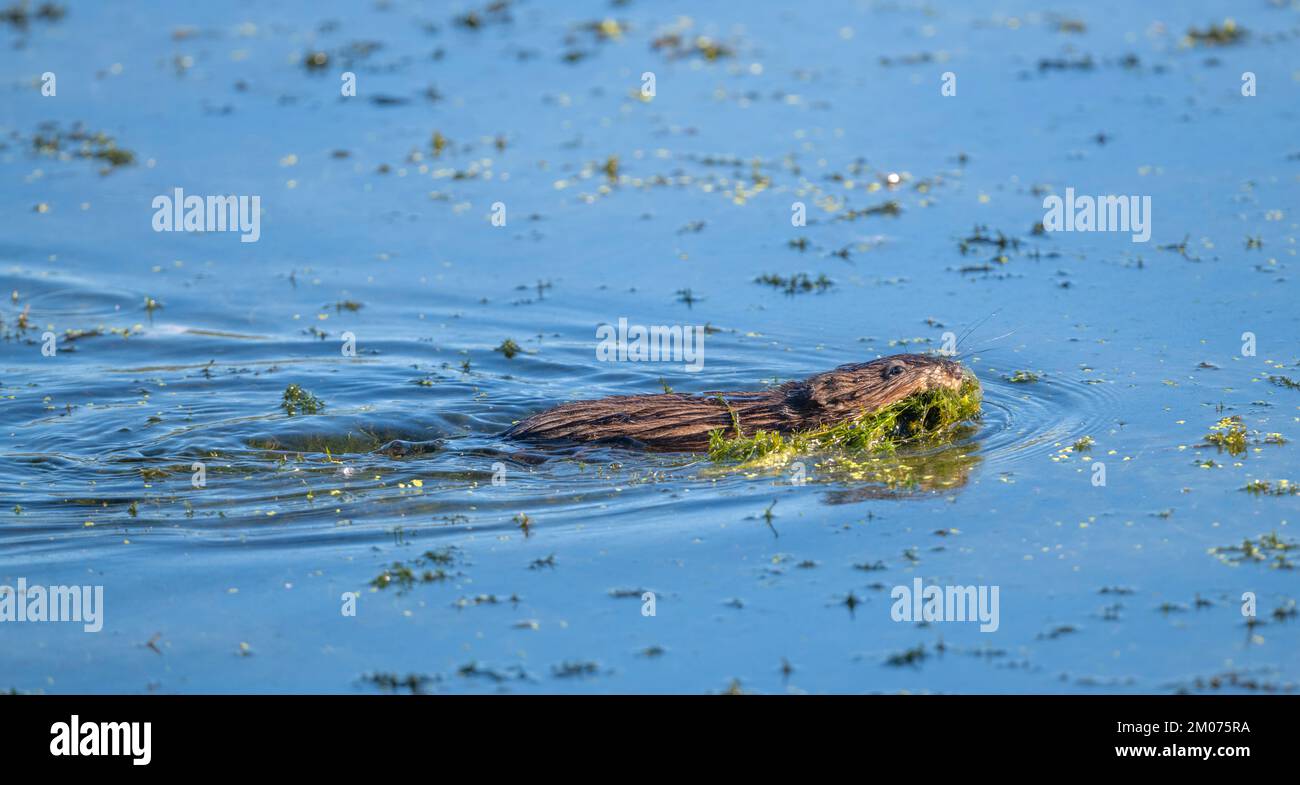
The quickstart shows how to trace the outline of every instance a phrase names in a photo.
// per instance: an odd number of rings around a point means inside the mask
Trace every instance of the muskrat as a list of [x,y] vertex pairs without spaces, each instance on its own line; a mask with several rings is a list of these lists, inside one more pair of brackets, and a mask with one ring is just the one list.
[[960,390],[967,372],[955,361],[926,355],[901,354],[856,364],[847,364],[800,381],[787,382],[764,392],[719,392],[617,396],[566,403],[530,417],[512,426],[504,435],[514,439],[579,441],[632,440],[651,450],[699,452],[708,450],[710,431],[734,428],[737,423],[745,435],[761,429],[785,434],[813,429],[869,414],[911,395],[941,388]]

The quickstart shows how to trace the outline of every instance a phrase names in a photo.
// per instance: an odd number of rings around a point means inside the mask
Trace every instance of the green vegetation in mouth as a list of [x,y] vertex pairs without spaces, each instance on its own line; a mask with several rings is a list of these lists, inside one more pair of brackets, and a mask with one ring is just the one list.
[[736,461],[744,463],[823,452],[892,452],[901,447],[940,443],[958,426],[980,417],[982,392],[979,382],[969,377],[958,390],[939,388],[912,395],[870,414],[848,421],[785,436],[777,432],[760,430],[749,436],[742,434],[736,422],[730,432],[720,429],[710,433],[709,457],[713,462]]
[[281,406],[289,416],[294,416],[299,413],[310,414],[315,414],[322,410],[325,406],[324,402],[296,384],[290,384],[283,394]]

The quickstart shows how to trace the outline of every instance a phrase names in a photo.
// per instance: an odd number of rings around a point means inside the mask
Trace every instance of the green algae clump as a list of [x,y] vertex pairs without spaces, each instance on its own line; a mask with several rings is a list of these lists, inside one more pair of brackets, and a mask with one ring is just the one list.
[[1247,448],[1247,430],[1240,416],[1225,417],[1211,427],[1210,432],[1204,437],[1206,443],[1228,451],[1230,455],[1236,456],[1245,452]]
[[523,350],[513,339],[507,338],[497,347],[494,350],[502,353],[507,359],[511,359]]
[[1244,486],[1241,490],[1256,495],[1280,496],[1295,495],[1300,495],[1300,485],[1285,479],[1280,479],[1274,483],[1263,480],[1255,480]]
[[283,394],[281,406],[290,417],[299,413],[310,414],[315,414],[325,407],[324,402],[296,384],[290,384]]
[[784,435],[774,431],[760,430],[749,436],[740,433],[739,424],[729,431],[722,429],[711,432],[708,454],[713,462],[736,461],[744,463],[781,461],[794,455],[824,452],[893,452],[902,446],[917,446],[942,442],[960,425],[980,417],[982,392],[979,382],[969,375],[958,391],[941,388],[919,393],[852,420],[807,431]]

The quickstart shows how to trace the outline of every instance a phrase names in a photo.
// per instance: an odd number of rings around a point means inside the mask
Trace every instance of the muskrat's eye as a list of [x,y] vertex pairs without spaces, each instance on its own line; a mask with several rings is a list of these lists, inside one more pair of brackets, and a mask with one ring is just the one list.
[[902,365],[894,365],[889,368],[886,373],[887,377],[895,377],[901,375],[905,370]]

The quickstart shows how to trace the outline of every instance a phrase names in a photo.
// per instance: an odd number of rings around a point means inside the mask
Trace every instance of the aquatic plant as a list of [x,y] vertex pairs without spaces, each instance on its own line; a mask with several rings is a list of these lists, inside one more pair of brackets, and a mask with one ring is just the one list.
[[294,416],[300,412],[307,414],[316,414],[325,407],[324,402],[296,384],[290,384],[283,393],[281,406],[289,416]]
[[1204,437],[1206,443],[1228,451],[1230,455],[1238,455],[1245,452],[1247,445],[1247,430],[1240,416],[1230,416],[1222,419],[1211,427],[1211,431]]
[[16,2],[0,11],[0,21],[8,24],[19,30],[26,30],[33,19],[37,19],[47,22],[56,22],[62,19],[67,13],[65,6],[50,2],[43,3],[35,9],[30,9],[30,2]]
[[902,214],[902,207],[897,200],[889,200],[880,204],[858,210],[848,209],[837,216],[835,220],[852,221],[862,217],[881,215],[895,217]]
[[710,62],[734,56],[735,52],[731,47],[706,36],[698,36],[693,39],[687,38],[678,33],[669,33],[655,39],[651,45],[652,49],[666,53],[669,58],[674,59],[697,55]]
[[114,138],[102,132],[91,132],[78,122],[69,130],[60,130],[56,124],[46,122],[32,138],[32,146],[36,153],[55,157],[97,160],[108,164],[100,173],[105,175],[116,168],[133,164],[136,159],[135,152],[119,146]]
[[497,347],[494,350],[502,353],[507,359],[511,359],[518,354],[523,349],[512,339],[507,338]]
[[1243,563],[1272,561],[1270,566],[1275,569],[1294,569],[1294,564],[1288,556],[1289,552],[1300,548],[1300,544],[1282,538],[1274,531],[1252,540],[1247,538],[1239,545],[1210,548],[1208,552],[1227,564],[1236,566]]
[[1221,46],[1239,43],[1246,37],[1247,33],[1244,29],[1239,27],[1232,19],[1226,19],[1222,25],[1212,24],[1203,31],[1195,28],[1190,28],[1185,39],[1186,45]]
[[918,665],[929,656],[925,648],[924,644],[920,644],[915,647],[907,649],[903,651],[889,655],[886,660],[886,664],[892,667],[899,667],[913,665]]
[[[395,562],[368,583],[374,588],[381,590],[396,585],[399,589],[399,593],[405,593],[416,585],[445,581],[454,576],[446,568],[456,565],[461,557],[458,552],[452,545],[439,549],[428,551],[410,562]],[[437,569],[423,569],[435,566]]]
[[1273,483],[1263,480],[1253,480],[1240,490],[1256,495],[1284,496],[1300,494],[1300,485],[1285,479],[1281,479]]
[[1009,249],[1019,249],[1020,240],[1007,236],[999,230],[994,237],[986,225],[976,225],[971,234],[959,240],[959,250],[961,254],[965,255],[973,251],[975,246],[979,245],[996,247],[1000,252]]
[[1035,383],[1040,380],[1040,376],[1032,371],[1018,370],[1012,374],[1004,377],[1008,382],[1019,384]]
[[787,458],[793,455],[835,451],[844,452],[892,452],[900,447],[941,442],[957,425],[979,418],[982,393],[978,382],[970,376],[958,391],[941,388],[919,393],[855,419],[807,431],[787,435],[761,429],[749,436],[742,434],[739,422],[733,416],[733,426],[730,430],[719,429],[710,433],[709,458],[715,462],[732,461],[747,463],[775,457]]
[[552,673],[557,678],[568,678],[593,676],[598,674],[600,669],[599,664],[595,662],[566,661],[552,666]]
[[434,157],[439,157],[443,151],[447,148],[450,142],[441,132],[435,130],[431,138],[431,146]]
[[409,690],[413,694],[424,694],[430,685],[441,681],[442,677],[436,674],[432,676],[423,674],[411,673],[404,676],[389,672],[378,672],[362,676],[360,680],[382,690],[391,691]]
[[787,278],[776,274],[765,274],[756,278],[754,282],[777,288],[783,289],[787,294],[815,291],[821,292],[830,288],[835,284],[823,272],[815,280],[805,273],[797,273]]

